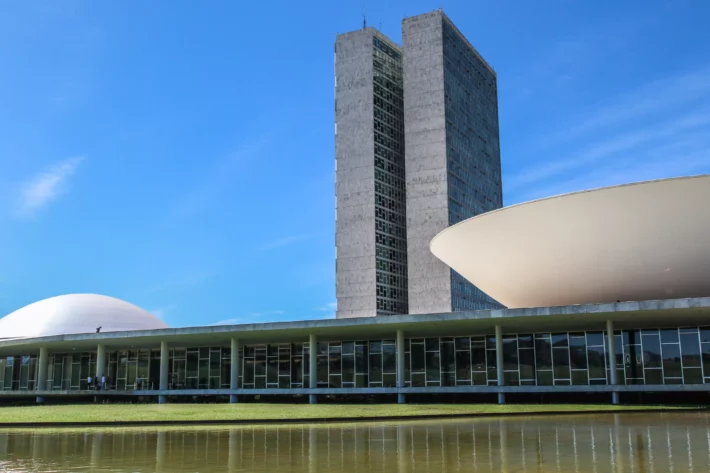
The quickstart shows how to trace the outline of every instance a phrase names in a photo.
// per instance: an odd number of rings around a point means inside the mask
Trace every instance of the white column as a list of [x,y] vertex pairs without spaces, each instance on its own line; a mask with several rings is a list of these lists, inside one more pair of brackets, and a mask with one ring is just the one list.
[[[398,330],[396,333],[396,361],[397,383],[397,388],[405,388],[405,349],[404,334],[402,330]],[[406,398],[404,393],[398,393],[398,404],[406,404]]]
[[[608,353],[608,364],[610,371],[610,379],[611,385],[618,385],[615,349],[615,342],[613,322],[612,320],[606,320],[606,329]],[[619,395],[617,391],[612,391],[612,404],[619,404]]]
[[[504,385],[503,351],[502,332],[502,327],[499,325],[495,325],[496,351],[496,359],[497,379],[497,383],[499,387]],[[502,392],[498,392],[498,404],[505,404],[505,394]]]
[[[167,341],[161,341],[160,364],[159,390],[163,391],[168,389],[169,363],[169,350]],[[167,395],[159,395],[159,403],[163,404],[167,402]]]
[[[309,339],[309,387],[313,389],[317,388],[317,339],[315,334],[310,334]],[[310,404],[317,404],[317,398],[315,394],[309,394],[309,400]]]
[[[308,448],[308,455],[309,473],[316,473],[318,469],[318,443],[317,428],[312,423],[309,427]],[[330,447],[330,445],[326,445],[326,447]]]
[[167,432],[163,430],[157,432],[156,447],[156,472],[161,472],[165,471],[165,464],[167,451]]
[[101,461],[101,445],[103,433],[100,431],[95,431],[91,437],[92,438],[91,453],[90,461],[91,471],[96,471]]
[[234,429],[230,429],[228,435],[228,472],[233,473],[237,471],[237,465],[240,455],[240,449],[237,441],[237,437],[238,431]]
[[[241,362],[240,352],[241,346],[238,339],[232,337],[231,342],[231,355],[230,378],[230,389],[234,390],[238,389],[238,379],[240,374]],[[238,399],[236,394],[230,394],[230,403],[236,403]]]
[[96,376],[95,377],[100,384],[101,377],[105,375],[106,364],[105,353],[105,347],[102,343],[97,346],[97,349]]
[[[41,391],[45,391],[46,389],[47,374],[48,364],[48,349],[45,347],[41,347],[40,350],[38,360],[37,378],[35,384],[36,390]],[[36,399],[36,403],[40,403],[44,402],[44,398],[39,395]]]
[[409,437],[404,429],[411,429],[411,423],[399,423],[396,428],[397,430],[397,458],[398,472],[401,473],[412,471],[412,469],[409,461],[408,442]]
[[[41,432],[41,429],[38,429],[33,432],[31,439],[32,451],[32,459],[35,461],[42,459],[43,455],[43,451],[46,447],[47,441],[49,440],[49,436],[46,435]],[[2,452],[1,454],[6,452]]]
[[500,454],[501,464],[500,471],[505,472],[511,471],[508,468],[508,459],[507,454],[509,449],[507,447],[507,431],[508,421],[505,419],[500,419],[498,431],[499,435]]

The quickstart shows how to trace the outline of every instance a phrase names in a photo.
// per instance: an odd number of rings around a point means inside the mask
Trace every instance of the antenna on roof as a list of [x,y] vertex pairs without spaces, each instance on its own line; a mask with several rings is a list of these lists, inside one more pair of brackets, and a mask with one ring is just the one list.
[[363,18],[363,29],[365,29],[367,28],[366,15],[366,9],[364,5],[363,6],[362,14]]

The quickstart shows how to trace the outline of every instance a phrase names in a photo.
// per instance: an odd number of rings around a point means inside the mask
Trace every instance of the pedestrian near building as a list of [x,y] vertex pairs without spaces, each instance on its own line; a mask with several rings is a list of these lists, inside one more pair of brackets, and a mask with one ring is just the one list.
[[90,374],[87,379],[87,390],[91,390],[93,387],[93,378]]
[[104,391],[105,390],[106,390],[107,377],[106,376],[102,374],[101,381],[101,385],[100,390]]

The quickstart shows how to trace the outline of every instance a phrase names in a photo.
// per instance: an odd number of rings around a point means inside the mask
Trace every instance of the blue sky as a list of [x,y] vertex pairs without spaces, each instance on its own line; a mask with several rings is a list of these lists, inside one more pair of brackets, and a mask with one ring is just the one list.
[[152,311],[174,326],[332,317],[334,305],[334,195],[333,46],[336,33],[360,28],[364,4],[369,23],[400,43],[402,18],[432,10],[441,6],[498,73],[505,204],[577,190],[639,180],[710,172],[710,4],[707,0],[570,2],[565,0],[529,2],[418,1],[206,1],[97,2],[68,0],[61,2],[4,2],[0,4],[0,315],[45,297],[74,292],[102,293],[123,299]]

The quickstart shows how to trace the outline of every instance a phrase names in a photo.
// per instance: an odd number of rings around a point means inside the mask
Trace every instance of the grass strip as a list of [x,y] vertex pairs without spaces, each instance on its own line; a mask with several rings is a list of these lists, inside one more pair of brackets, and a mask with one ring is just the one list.
[[461,416],[521,414],[605,412],[661,411],[688,409],[687,406],[616,405],[596,404],[508,404],[504,405],[488,404],[377,404],[370,405],[340,404],[319,404],[315,405],[238,403],[234,404],[115,404],[45,405],[22,407],[0,407],[0,424],[67,423],[150,422],[279,421],[310,419],[317,420],[338,419],[381,418],[385,419],[430,416]]

